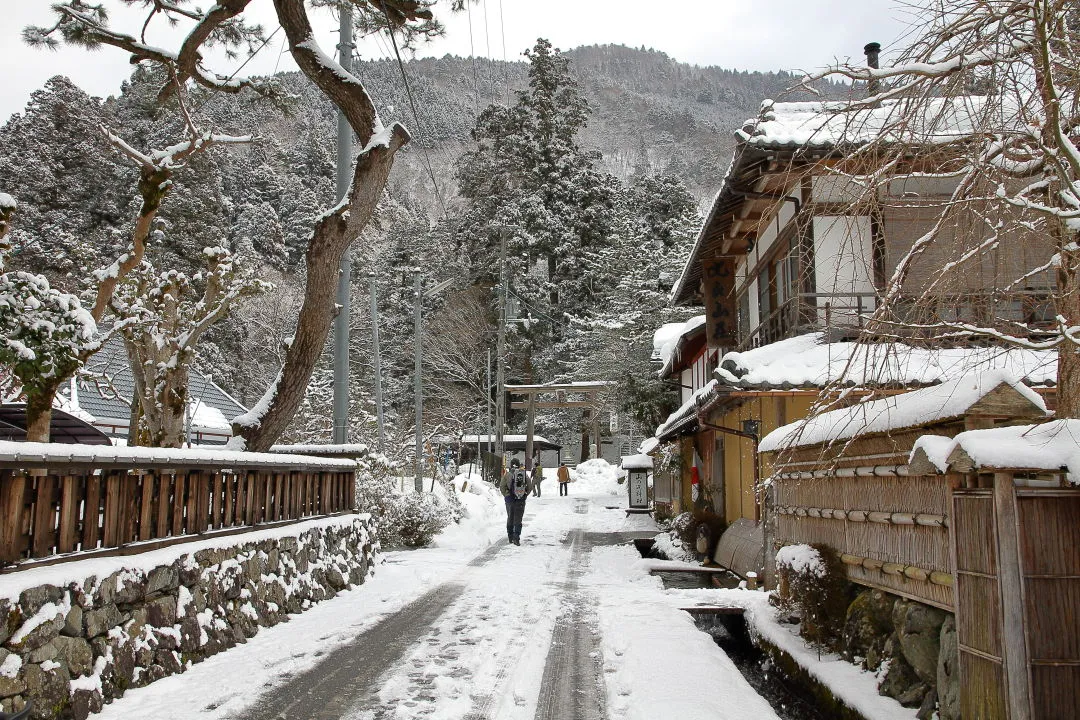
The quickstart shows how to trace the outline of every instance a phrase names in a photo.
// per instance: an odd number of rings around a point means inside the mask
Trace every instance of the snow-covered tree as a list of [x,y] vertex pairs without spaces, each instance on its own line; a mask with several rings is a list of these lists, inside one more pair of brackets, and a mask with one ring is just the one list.
[[461,239],[480,278],[489,282],[499,275],[500,232],[507,235],[510,281],[515,296],[522,303],[521,314],[536,320],[518,334],[519,358],[529,360],[520,370],[528,379],[555,379],[568,355],[575,355],[580,345],[566,335],[568,315],[587,313],[597,296],[604,267],[600,259],[611,246],[616,225],[617,179],[595,169],[599,155],[580,148],[576,136],[588,121],[588,106],[570,70],[568,58],[541,38],[526,55],[530,61],[528,90],[519,91],[513,107],[493,105],[481,112],[472,133],[476,148],[463,156],[457,171],[459,191],[468,204],[459,222]]
[[53,399],[64,382],[75,374],[89,353],[96,349],[96,324],[77,297],[53,288],[43,275],[22,271],[4,272],[6,256],[9,248],[5,240],[17,204],[10,195],[0,192],[0,364],[10,370],[27,405],[27,440],[37,442],[48,442]]
[[[379,200],[397,150],[409,141],[409,133],[398,123],[384,128],[363,83],[323,52],[315,40],[305,0],[274,0],[275,15],[289,43],[290,51],[301,71],[341,110],[361,145],[348,195],[330,211],[316,219],[306,247],[307,284],[294,335],[281,370],[255,411],[234,420],[234,431],[249,449],[266,450],[280,435],[302,402],[308,381],[326,341],[335,309],[335,292],[340,258],[368,223]],[[51,26],[27,28],[23,36],[31,43],[53,45],[61,40],[88,48],[111,46],[129,53],[135,61],[163,67],[173,81],[162,86],[158,97],[165,100],[190,83],[214,92],[238,93],[247,88],[263,94],[275,93],[275,83],[227,76],[210,68],[203,50],[217,45],[233,52],[246,47],[250,53],[266,40],[261,27],[244,21],[250,0],[222,0],[205,10],[171,3],[147,3],[146,25],[160,19],[187,24],[188,32],[177,48],[169,49],[148,45],[141,34],[127,33],[110,25],[108,10],[111,3],[91,4],[83,0],[70,0],[52,5],[56,23]],[[366,30],[384,28],[400,34],[407,41],[438,33],[440,29],[433,19],[431,0],[350,0],[358,26]]]
[[185,422],[189,406],[188,379],[196,346],[210,327],[224,316],[238,298],[270,289],[270,285],[254,277],[250,268],[238,267],[236,258],[226,248],[215,246],[204,249],[206,269],[191,277],[177,270],[157,271],[149,261],[143,260],[117,289],[110,301],[110,307],[117,316],[128,321],[121,332],[131,362],[138,408],[129,441],[133,444],[160,447],[180,447],[184,441]]
[[[953,340],[988,339],[1036,349],[1058,349],[1058,415],[1080,417],[1080,119],[1080,9],[1073,0],[958,0],[949,3],[925,2],[918,10],[920,25],[910,46],[890,66],[878,69],[841,63],[807,78],[807,85],[820,78],[845,77],[869,89],[867,97],[827,106],[834,115],[823,131],[843,130],[849,158],[834,171],[867,190],[857,200],[864,208],[882,202],[907,180],[936,181],[948,189],[942,201],[928,205],[934,210],[929,226],[897,265],[869,328],[879,337],[897,336],[913,329]],[[1016,317],[945,317],[937,313],[919,314],[917,310],[966,285],[966,277],[982,264],[991,263],[996,279],[988,302],[1029,291],[1041,292],[1057,278],[1049,294],[1050,312],[1019,312]],[[913,302],[907,297],[916,278],[920,294]]]

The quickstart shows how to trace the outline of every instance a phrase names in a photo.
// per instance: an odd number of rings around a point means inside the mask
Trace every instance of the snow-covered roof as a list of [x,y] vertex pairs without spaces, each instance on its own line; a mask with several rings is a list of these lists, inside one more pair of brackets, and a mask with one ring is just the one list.
[[1069,483],[1080,484],[1080,419],[1062,419],[1035,425],[1012,426],[962,432],[953,438],[924,436],[916,441],[911,454],[912,461],[921,454],[942,472],[946,472],[960,459],[977,471],[992,468],[1006,469],[1013,468],[1055,470],[1066,469]]
[[693,317],[682,324],[677,334],[673,332],[671,338],[659,350],[663,364],[657,374],[662,378],[672,373],[677,364],[683,360],[681,351],[684,343],[694,336],[705,332],[706,316],[702,314]]
[[270,447],[270,453],[328,456],[363,456],[369,454],[369,449],[367,445],[360,443],[352,444],[277,444]]
[[[758,118],[749,119],[736,134],[737,139],[755,147],[772,150],[795,149],[830,150],[839,146],[857,146],[876,139],[913,141],[924,143],[949,142],[968,135],[980,124],[979,119],[985,107],[985,98],[978,96],[958,96],[925,101],[925,110],[916,118],[911,118],[910,100],[886,100],[873,107],[863,107],[848,111],[846,102],[778,102],[763,100]],[[898,136],[895,128],[903,128],[903,136]]]
[[245,467],[261,465],[353,470],[358,465],[351,460],[310,456],[231,451],[212,449],[190,449],[78,445],[50,443],[0,441],[0,462],[21,463],[30,466],[37,462],[54,462],[165,467],[203,466],[210,464],[225,467]]
[[665,422],[658,426],[654,435],[658,440],[662,440],[682,429],[697,419],[697,408],[705,405],[714,397],[717,386],[717,380],[712,380],[697,391],[679,408],[669,415]]
[[1030,385],[1052,385],[1056,383],[1057,367],[1057,352],[995,347],[944,348],[920,348],[897,343],[865,344],[850,342],[826,342],[824,334],[817,332],[784,340],[747,351],[725,353],[715,373],[722,385],[745,389],[796,388],[819,388],[831,383],[853,386],[908,386],[941,383],[973,372],[1002,369]]
[[685,323],[681,322],[675,323],[667,323],[663,325],[654,332],[653,339],[653,350],[651,358],[665,363],[670,355],[670,348],[667,347],[669,343],[673,343],[681,333]]
[[770,452],[789,447],[798,447],[845,440],[861,435],[922,426],[964,416],[977,402],[1002,385],[1007,386],[1031,403],[1034,413],[1049,414],[1041,397],[1017,378],[1002,370],[992,371],[967,375],[936,385],[823,413],[777,428],[762,439],[759,446],[760,452]]
[[[106,376],[115,392],[96,387],[94,383],[81,382],[74,393],[67,387],[61,389],[61,407],[71,413],[87,419],[101,426],[127,426],[130,418],[130,404],[134,394],[134,380],[127,355],[121,340],[114,336],[87,363],[86,370]],[[205,375],[190,367],[188,389],[191,400],[193,432],[222,436],[231,435],[230,419],[248,411],[245,407]],[[203,442],[210,442],[209,438],[203,438]]]
[[641,454],[649,454],[659,446],[660,442],[655,436],[646,438],[639,446],[638,451]]
[[646,454],[637,454],[622,457],[621,468],[625,470],[651,470],[653,467],[653,458]]

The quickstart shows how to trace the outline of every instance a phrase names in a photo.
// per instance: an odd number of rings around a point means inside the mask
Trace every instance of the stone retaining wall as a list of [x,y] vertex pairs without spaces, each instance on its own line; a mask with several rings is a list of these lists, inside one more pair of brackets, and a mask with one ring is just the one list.
[[[0,577],[0,709],[6,712],[21,709],[28,698],[33,700],[33,718],[85,718],[132,687],[141,687],[255,636],[260,626],[273,626],[350,586],[362,584],[371,573],[379,549],[369,515],[350,515],[210,541],[172,548],[173,560],[150,566],[138,555],[122,559],[130,565],[102,576],[88,573],[83,579],[39,584],[23,589],[16,599],[6,592],[22,573]],[[100,561],[90,560],[55,566],[72,579],[100,568]]]

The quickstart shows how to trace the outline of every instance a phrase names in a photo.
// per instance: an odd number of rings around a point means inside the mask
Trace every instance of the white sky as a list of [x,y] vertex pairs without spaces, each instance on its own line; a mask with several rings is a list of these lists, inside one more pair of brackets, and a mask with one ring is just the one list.
[[[449,15],[447,0],[440,0],[447,36],[419,50],[418,56],[470,55],[470,14],[472,29],[472,49],[475,55],[503,59],[504,27],[506,59],[515,59],[541,35],[562,49],[591,44],[617,43],[660,50],[682,62],[748,70],[813,69],[829,63],[835,58],[860,58],[863,44],[876,40],[886,47],[907,29],[910,13],[895,0],[701,0],[685,3],[658,3],[653,0],[482,0],[471,6],[471,12]],[[49,24],[53,18],[42,0],[1,0],[4,20],[0,25],[0,123],[23,108],[31,93],[53,75],[66,74],[91,95],[105,96],[116,93],[131,69],[124,52],[107,47],[93,53],[71,47],[53,51],[29,48],[21,41],[20,31],[26,24]],[[279,33],[244,70],[243,74],[269,74],[275,69],[296,69],[287,52],[279,57],[284,33]],[[248,12],[272,31],[276,27],[271,0],[254,0]],[[330,53],[336,41],[336,22],[324,12],[320,12],[319,40]],[[114,27],[137,34],[140,13],[113,11]],[[147,37],[150,42],[165,46],[174,45],[181,31],[164,29]],[[358,48],[363,57],[385,56],[388,45],[368,41]],[[217,72],[232,73],[240,61],[213,63]]]

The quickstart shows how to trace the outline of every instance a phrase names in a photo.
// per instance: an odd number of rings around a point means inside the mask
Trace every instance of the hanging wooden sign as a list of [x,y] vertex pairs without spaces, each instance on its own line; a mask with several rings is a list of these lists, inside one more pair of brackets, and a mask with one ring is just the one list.
[[733,348],[737,341],[737,310],[734,290],[736,257],[731,256],[702,259],[703,302],[705,307],[707,343],[709,348]]

